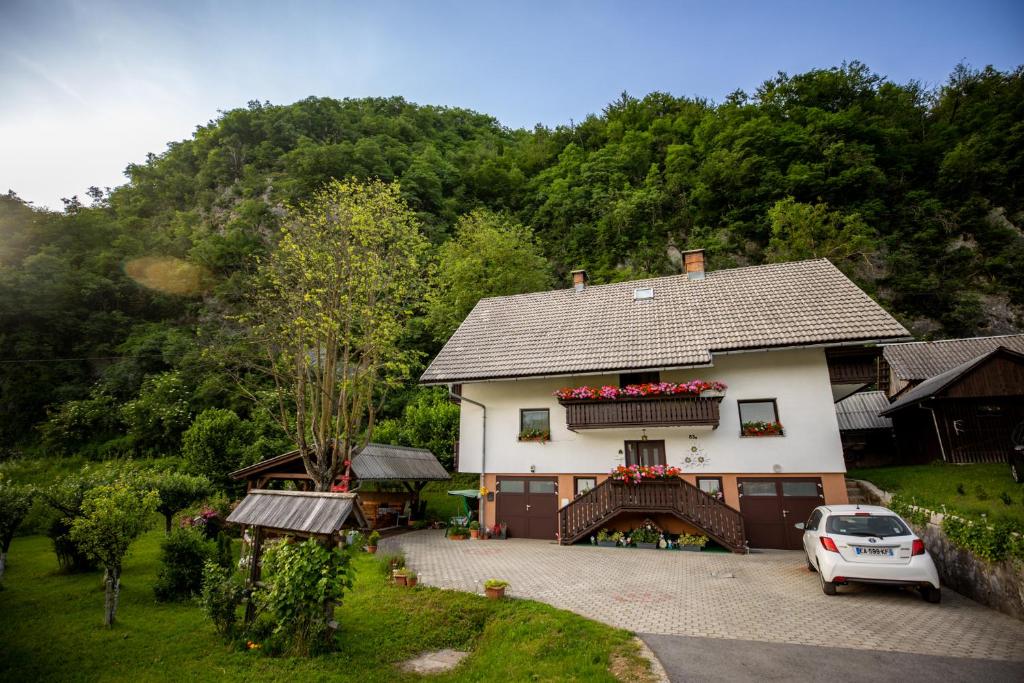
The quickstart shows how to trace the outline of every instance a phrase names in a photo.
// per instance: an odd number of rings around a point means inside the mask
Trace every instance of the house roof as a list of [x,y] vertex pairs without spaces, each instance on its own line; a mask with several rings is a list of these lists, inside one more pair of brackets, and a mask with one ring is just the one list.
[[[352,469],[356,478],[363,481],[410,481],[447,480],[451,477],[431,451],[425,449],[374,443],[369,443],[353,458]],[[233,479],[245,479],[264,472],[284,467],[296,460],[300,459],[299,450],[294,450],[259,462],[231,473]]]
[[[569,289],[484,299],[479,302],[420,378],[422,383],[434,383],[708,365],[714,352],[863,341],[895,340],[909,337],[909,332],[828,261],[821,259],[708,272],[702,280],[679,275],[588,287],[579,292]],[[634,289],[653,288],[654,298],[634,300]]]
[[879,413],[884,416],[890,415],[900,410],[937,395],[972,371],[994,355],[1007,354],[1024,362],[1024,354],[1005,347],[999,346],[933,377],[928,378],[904,393],[886,409]]
[[276,530],[315,535],[332,535],[340,530],[352,515],[357,526],[367,526],[355,493],[337,493],[258,490],[249,493],[228,517],[227,521],[245,525],[260,526]]
[[1024,352],[1024,334],[1011,335],[890,344],[883,346],[883,356],[898,378],[908,381],[919,381],[941,374],[1000,346],[1006,347],[1019,352]]
[[857,431],[881,429],[892,429],[891,419],[879,416],[879,412],[889,407],[889,401],[884,391],[864,391],[855,393],[836,403],[836,412],[840,431]]

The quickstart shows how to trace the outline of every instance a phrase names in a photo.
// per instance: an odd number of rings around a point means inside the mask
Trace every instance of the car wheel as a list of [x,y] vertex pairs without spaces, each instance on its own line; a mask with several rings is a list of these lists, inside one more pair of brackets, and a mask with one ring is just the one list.
[[817,571],[816,567],[814,565],[810,559],[805,555],[808,570],[812,572],[812,573]]
[[837,590],[835,582],[826,581],[823,576],[819,571],[818,573],[820,582],[822,590],[824,594],[829,596],[833,596],[837,594]]
[[941,599],[941,590],[930,585],[921,587],[920,592],[923,599],[930,603],[940,603]]

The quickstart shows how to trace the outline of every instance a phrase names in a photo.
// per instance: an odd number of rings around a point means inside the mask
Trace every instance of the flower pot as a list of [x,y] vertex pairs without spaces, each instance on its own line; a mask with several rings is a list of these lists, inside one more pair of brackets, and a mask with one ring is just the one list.
[[504,596],[506,588],[502,587],[503,588],[485,588],[485,593],[488,598],[497,600],[498,599],[502,599]]
[[406,587],[415,587],[418,581],[418,578],[413,576],[407,576],[406,579]]
[[460,535],[451,535],[448,537],[450,540],[457,541],[461,541],[466,539],[467,537],[464,535],[458,534]]
[[636,542],[636,547],[642,549],[655,549],[658,547],[656,542],[645,543],[647,542]]
[[480,534],[479,530],[474,529],[470,529],[470,537],[473,539],[478,539],[480,535]]
[[407,585],[407,576],[404,574],[394,574],[393,577],[395,584],[402,586]]
[[374,545],[370,546],[366,546],[368,547],[366,549],[369,554],[374,554],[377,552],[378,546]]
[[702,551],[702,546],[696,545],[679,545],[678,548],[683,551],[698,552]]
[[613,541],[597,541],[597,545],[600,547],[616,547],[618,542]]

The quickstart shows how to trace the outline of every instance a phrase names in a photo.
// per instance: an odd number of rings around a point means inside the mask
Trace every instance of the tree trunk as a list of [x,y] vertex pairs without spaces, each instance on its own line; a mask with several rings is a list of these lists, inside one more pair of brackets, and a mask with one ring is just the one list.
[[5,569],[7,552],[5,551],[0,551],[0,581],[2,581],[4,574]]
[[114,622],[118,604],[120,587],[119,583],[120,577],[120,569],[106,569],[104,574],[105,596],[104,625],[108,627],[112,626]]

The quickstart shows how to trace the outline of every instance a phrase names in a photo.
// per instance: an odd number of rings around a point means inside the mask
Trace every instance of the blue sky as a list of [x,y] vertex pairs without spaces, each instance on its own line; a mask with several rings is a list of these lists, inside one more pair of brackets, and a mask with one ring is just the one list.
[[858,59],[893,80],[939,85],[958,62],[1009,69],[1024,63],[1024,2],[873,1],[759,2],[256,2],[116,2],[69,0],[0,0],[0,193],[10,188],[41,206],[60,207],[59,197],[83,193],[88,185],[111,186],[122,183],[124,166],[191,134],[195,126],[254,98],[283,104],[311,95],[346,97],[401,95],[414,102],[468,107],[494,115],[507,126],[558,125],[597,112],[624,90],[638,96],[654,90],[719,100],[738,87],[750,91],[780,70],[792,73]]

